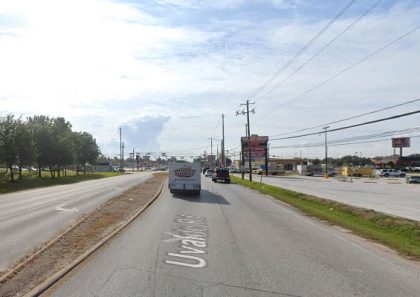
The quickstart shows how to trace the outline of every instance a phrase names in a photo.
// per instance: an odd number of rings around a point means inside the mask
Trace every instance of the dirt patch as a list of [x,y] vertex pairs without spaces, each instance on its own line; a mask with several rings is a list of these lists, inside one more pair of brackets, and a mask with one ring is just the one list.
[[6,297],[21,296],[43,282],[55,273],[76,259],[85,252],[116,229],[127,218],[148,203],[153,196],[158,190],[166,175],[157,174],[147,181],[128,190],[122,194],[113,198],[94,211],[73,228],[66,232],[44,250],[22,266],[0,283],[0,296]]

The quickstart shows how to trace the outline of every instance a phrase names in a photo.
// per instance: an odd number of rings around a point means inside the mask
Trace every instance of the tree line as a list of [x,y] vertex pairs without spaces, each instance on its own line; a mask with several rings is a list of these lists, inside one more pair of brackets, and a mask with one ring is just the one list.
[[14,170],[18,169],[18,178],[22,179],[22,167],[36,167],[38,177],[41,177],[41,169],[48,168],[51,178],[59,177],[66,174],[66,169],[70,167],[74,167],[78,174],[82,171],[86,174],[86,164],[95,162],[100,153],[100,150],[95,140],[91,134],[86,132],[78,132],[72,131],[72,125],[62,117],[55,118],[41,115],[29,117],[25,120],[18,118],[10,114],[0,118],[0,163],[6,166],[6,172],[10,170],[10,180],[15,181]]

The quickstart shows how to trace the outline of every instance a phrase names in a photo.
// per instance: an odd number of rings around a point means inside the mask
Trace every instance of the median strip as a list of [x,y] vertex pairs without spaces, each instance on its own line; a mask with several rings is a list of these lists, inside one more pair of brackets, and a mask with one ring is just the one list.
[[243,185],[291,205],[305,213],[333,224],[344,227],[361,236],[383,244],[395,250],[410,259],[420,261],[420,222],[377,212],[373,210],[356,207],[334,201],[284,189],[263,183],[253,182],[232,176],[231,178],[234,183]]
[[128,190],[122,194],[113,198],[82,219],[75,225],[67,230],[29,258],[13,268],[0,278],[0,296],[23,296],[29,292],[28,296],[36,296],[51,285],[121,230],[126,226],[148,207],[158,196],[163,186],[166,175],[162,174],[156,174],[150,179]]

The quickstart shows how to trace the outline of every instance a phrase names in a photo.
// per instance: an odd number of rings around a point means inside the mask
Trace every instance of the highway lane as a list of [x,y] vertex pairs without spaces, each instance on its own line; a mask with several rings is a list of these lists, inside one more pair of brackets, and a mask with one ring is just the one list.
[[46,295],[61,296],[223,296],[298,296],[302,297],[313,296],[325,297],[332,296],[381,296],[420,296],[420,266],[401,258],[388,250],[331,226],[326,225],[300,214],[291,208],[277,201],[235,184],[214,184],[205,178],[201,197],[174,197],[166,190],[152,207],[102,249],[97,252]]
[[[384,178],[376,179],[354,179],[354,182],[343,182],[333,178],[326,179],[322,177],[281,176],[276,177],[270,176],[267,177],[263,176],[262,182],[269,184],[291,190],[341,202],[351,205],[361,207],[415,220],[420,221],[420,185],[416,184],[405,184],[405,179],[388,179]],[[253,176],[254,181],[260,181],[260,175]]]
[[111,198],[151,177],[151,173],[137,173],[65,185],[56,186],[0,195],[0,270],[4,270],[16,261],[27,254],[65,229],[79,218]]

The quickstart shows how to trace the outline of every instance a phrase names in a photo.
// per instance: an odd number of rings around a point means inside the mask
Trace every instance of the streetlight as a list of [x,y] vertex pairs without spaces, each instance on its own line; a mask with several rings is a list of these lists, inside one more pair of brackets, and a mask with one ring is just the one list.
[[325,126],[327,127],[323,127],[325,136],[325,177],[328,178],[328,156],[327,139],[327,129],[331,126]]

